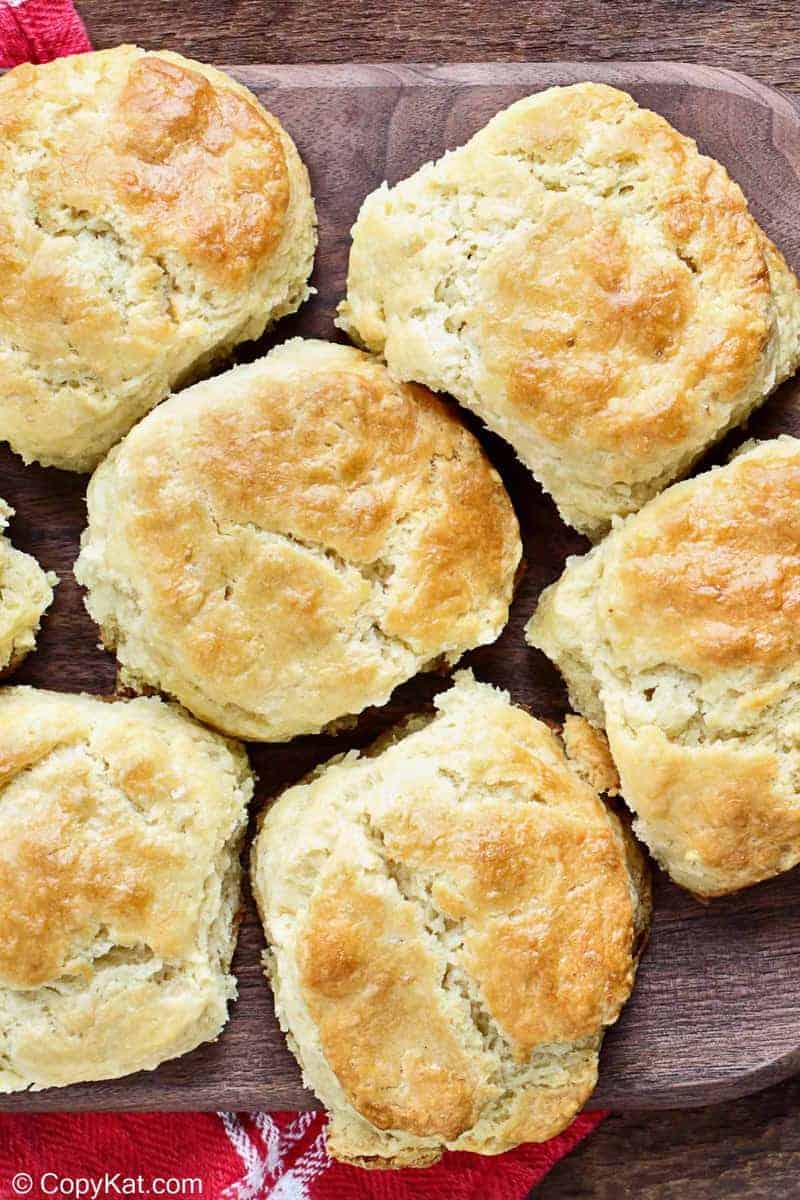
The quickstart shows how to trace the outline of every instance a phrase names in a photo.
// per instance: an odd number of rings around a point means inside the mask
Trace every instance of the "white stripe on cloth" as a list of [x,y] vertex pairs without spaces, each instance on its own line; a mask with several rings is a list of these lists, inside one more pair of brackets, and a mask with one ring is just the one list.
[[238,1119],[233,1113],[219,1113],[226,1135],[239,1156],[244,1170],[243,1177],[227,1187],[221,1195],[232,1200],[253,1200],[262,1194],[267,1172],[265,1159],[261,1156]]
[[280,1171],[282,1166],[281,1143],[281,1134],[276,1122],[265,1113],[254,1114],[254,1121],[264,1140],[266,1151],[265,1165],[271,1175],[277,1175]]
[[264,1141],[264,1154],[260,1152],[236,1116],[230,1113],[220,1113],[226,1134],[241,1160],[244,1172],[243,1178],[230,1185],[223,1195],[229,1200],[310,1200],[309,1184],[323,1173],[330,1164],[324,1145],[324,1131],[320,1131],[310,1146],[287,1168],[285,1157],[304,1136],[315,1119],[314,1113],[303,1112],[297,1114],[283,1132],[268,1113],[253,1113],[253,1120]]

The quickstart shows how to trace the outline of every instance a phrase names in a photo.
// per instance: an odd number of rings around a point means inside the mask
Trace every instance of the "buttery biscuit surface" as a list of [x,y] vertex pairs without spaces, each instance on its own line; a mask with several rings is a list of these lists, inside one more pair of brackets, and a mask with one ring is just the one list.
[[516,519],[504,487],[475,439],[440,400],[421,387],[396,383],[379,361],[351,347],[295,338],[256,362],[195,386],[168,400],[136,427],[95,473],[88,491],[89,522],[75,572],[88,591],[87,604],[109,648],[114,648],[130,686],[162,688],[206,722],[234,736],[269,741],[285,740],[387,700],[394,687],[431,663],[456,660],[466,649],[495,640],[506,622],[521,547]]
[[573,705],[606,731],[625,799],[637,815],[636,830],[677,882],[706,897],[736,890],[787,869],[800,862],[800,807],[797,790],[800,750],[800,441],[785,436],[747,447],[726,465],[675,485],[619,525],[587,557],[570,559],[560,580],[544,592],[527,630],[528,640],[549,655],[565,675]]
[[0,435],[26,460],[86,472],[151,407],[242,341],[259,336],[267,324],[298,307],[306,296],[316,237],[314,209],[307,173],[288,134],[246,89],[217,70],[167,52],[147,53],[131,45],[13,69],[0,80]]
[[14,511],[0,498],[0,676],[11,672],[34,647],[42,616],[53,600],[53,585],[58,581],[54,573],[46,573],[32,556],[16,549],[3,531]]
[[240,890],[239,852],[253,782],[244,752],[156,698],[114,702],[14,686],[0,693],[0,1091],[33,1089],[115,1077],[156,1066],[220,1035],[236,987],[229,968],[235,942]]
[[593,1090],[603,1028],[615,1020],[633,985],[638,950],[648,919],[649,892],[643,859],[617,819],[575,771],[558,739],[546,726],[510,704],[507,696],[463,673],[437,701],[436,717],[416,722],[382,749],[329,762],[310,781],[290,789],[267,811],[253,849],[251,878],[270,946],[266,961],[279,1017],[308,1082],[332,1113],[328,1149],[340,1159],[368,1166],[424,1165],[437,1159],[445,1147],[495,1154],[524,1141],[549,1139],[568,1123]]
[[354,228],[346,297],[338,321],[355,341],[384,356],[394,374],[450,393],[505,438],[554,498],[565,520],[594,539],[603,534],[614,516],[633,511],[690,467],[703,450],[744,419],[800,362],[800,290],[795,276],[749,214],[745,198],[725,170],[655,113],[639,108],[629,95],[604,85],[585,83],[535,94],[502,111],[466,144],[391,188],[383,187],[366,198]]

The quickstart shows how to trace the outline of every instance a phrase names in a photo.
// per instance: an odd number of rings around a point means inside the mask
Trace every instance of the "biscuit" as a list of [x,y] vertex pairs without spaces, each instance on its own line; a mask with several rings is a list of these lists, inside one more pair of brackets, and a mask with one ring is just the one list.
[[41,1088],[115,1077],[156,1066],[218,1036],[227,1019],[227,1004],[237,991],[229,967],[235,942],[241,873],[238,853],[253,785],[244,750],[195,724],[178,710],[153,697],[123,702],[16,687],[0,691],[0,1092]]
[[116,651],[128,687],[163,689],[203,720],[231,735],[277,742],[318,730],[345,715],[385,702],[396,685],[443,658],[453,663],[467,648],[493,641],[505,625],[521,550],[517,521],[501,482],[474,438],[441,401],[420,387],[395,383],[379,361],[348,346],[295,338],[264,358],[173,396],[136,427],[95,473],[88,490],[89,521],[75,573],[107,647]]
[[709,897],[740,889],[796,865],[800,853],[800,441],[787,436],[748,447],[730,463],[672,487],[622,523],[587,556],[570,559],[560,580],[544,592],[526,633],[530,642],[548,654],[565,676],[573,706],[606,730],[626,801],[636,815],[635,830],[675,881],[698,895]]
[[0,437],[25,459],[77,471],[89,471],[134,423],[171,391],[203,373],[241,341],[258,337],[269,323],[297,308],[306,297],[316,238],[314,209],[307,173],[288,134],[245,88],[215,69],[168,52],[148,53],[130,45],[14,69],[0,80],[0,262]]
[[267,811],[252,850],[251,880],[270,947],[264,958],[280,1021],[308,1084],[331,1111],[327,1148],[337,1159],[368,1167],[423,1166],[437,1160],[445,1147],[495,1155],[520,1143],[548,1139],[566,1126],[594,1089],[604,1027],[615,1021],[632,988],[638,955],[649,918],[649,885],[643,858],[623,826],[571,766],[558,739],[545,725],[511,704],[507,695],[460,672],[452,689],[437,697],[435,717],[417,719],[384,748],[331,760],[308,781],[290,789]]
[[53,601],[53,586],[59,581],[54,573],[45,573],[33,557],[14,548],[9,539],[1,533],[15,511],[0,498],[0,675],[11,673],[34,647],[42,615]]
[[695,143],[612,87],[586,83],[529,96],[500,113],[465,145],[391,188],[384,186],[366,198],[353,231],[347,291],[337,322],[360,344],[384,357],[395,376],[449,392],[507,440],[553,498],[566,522],[595,539],[607,529],[613,515],[630,513],[690,468],[701,452],[747,416],[800,362],[800,289],[794,275],[749,214],[744,196],[720,164],[699,154]]

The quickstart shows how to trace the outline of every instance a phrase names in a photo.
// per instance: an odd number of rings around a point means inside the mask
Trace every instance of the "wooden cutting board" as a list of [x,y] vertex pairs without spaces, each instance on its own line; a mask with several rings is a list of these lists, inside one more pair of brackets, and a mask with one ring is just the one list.
[[[789,98],[741,74],[673,63],[627,64],[550,63],[545,64],[286,66],[227,67],[254,91],[291,131],[310,170],[320,221],[320,242],[313,282],[319,292],[296,317],[282,322],[274,334],[239,351],[239,361],[251,360],[292,335],[339,338],[331,320],[344,288],[350,229],[363,197],[385,179],[394,182],[467,138],[499,109],[533,90],[588,79],[618,85],[664,116],[727,166],[748,197],[754,213],[796,269],[800,270],[800,116]],[[740,1095],[774,1083],[800,1067],[800,869],[744,893],[705,907],[656,874],[654,924],[634,995],[605,1043],[595,1103],[617,1109],[697,1105]],[[234,963],[240,994],[221,1040],[151,1072],[113,1081],[1,1098],[0,1110],[276,1109],[314,1106],[274,1019],[271,996],[258,965],[263,941],[250,898]],[[13,541],[62,577],[39,644],[13,680],[66,691],[114,692],[115,661],[97,648],[97,637],[71,573],[85,517],[86,478],[23,464],[3,446],[0,450],[0,494],[18,510],[11,529]],[[510,623],[497,643],[465,657],[480,678],[509,688],[513,698],[546,719],[559,720],[565,711],[565,693],[555,670],[523,641],[523,628],[541,588],[558,576],[567,555],[585,550],[587,543],[559,520],[550,501],[504,445],[467,413],[464,420],[478,433],[507,484],[522,525],[527,569],[515,599]],[[398,689],[388,707],[364,714],[350,734],[301,738],[286,746],[251,746],[251,759],[260,779],[256,805],[335,753],[366,744],[402,716],[426,704],[447,679],[428,674]],[[746,436],[800,435],[799,384],[789,383],[702,465],[722,460]]]

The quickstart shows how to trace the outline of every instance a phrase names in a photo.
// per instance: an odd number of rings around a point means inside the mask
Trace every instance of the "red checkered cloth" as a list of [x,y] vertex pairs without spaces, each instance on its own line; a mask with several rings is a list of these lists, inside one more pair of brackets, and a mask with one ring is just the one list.
[[[330,1161],[324,1145],[325,1118],[321,1113],[192,1114],[60,1114],[0,1116],[0,1199],[50,1196],[97,1200],[116,1195],[171,1195],[200,1197],[204,1200],[404,1200],[445,1197],[449,1200],[522,1200],[544,1175],[603,1119],[604,1113],[582,1113],[563,1134],[542,1145],[526,1145],[493,1159],[466,1153],[447,1153],[437,1165],[421,1170],[369,1172]],[[0,68],[28,61],[39,63],[92,48],[82,22],[69,0],[0,0]]]
[[[332,1162],[325,1152],[323,1114],[303,1113],[206,1114],[25,1114],[0,1116],[0,1195],[3,1199],[48,1196],[102,1200],[115,1195],[196,1197],[207,1200],[443,1200],[522,1200],[553,1166],[603,1119],[600,1113],[581,1114],[565,1133],[545,1144],[524,1146],[495,1158],[450,1151],[433,1167],[392,1171],[368,1171]],[[86,1180],[100,1184],[98,1192],[68,1183],[64,1191],[61,1181]],[[142,1180],[135,1192],[124,1180]]]

